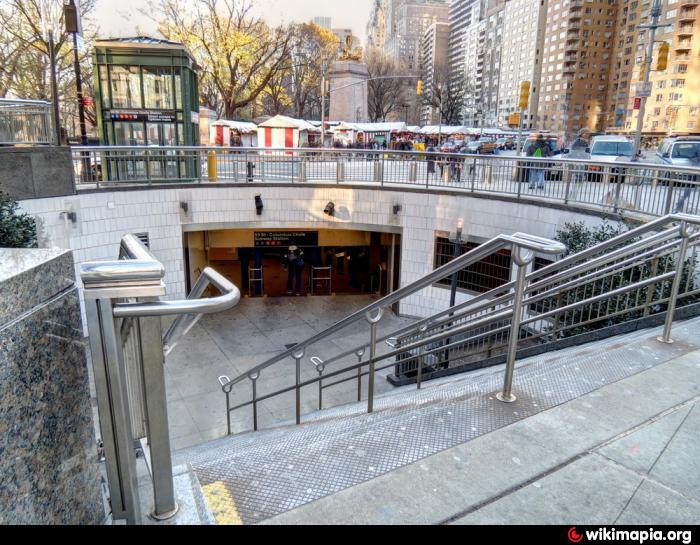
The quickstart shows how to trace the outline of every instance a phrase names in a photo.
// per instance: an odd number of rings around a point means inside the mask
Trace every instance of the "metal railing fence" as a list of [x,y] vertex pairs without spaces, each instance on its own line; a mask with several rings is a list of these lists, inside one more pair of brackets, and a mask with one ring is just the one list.
[[613,213],[638,213],[654,217],[677,213],[700,213],[700,169],[652,163],[607,162],[558,158],[533,158],[499,155],[471,155],[391,151],[182,147],[73,147],[75,183],[77,189],[104,189],[127,185],[210,184],[215,183],[242,184],[331,184],[340,186],[363,187],[407,188],[505,196],[516,199],[542,201],[585,207]]
[[0,99],[0,145],[47,145],[55,143],[52,118],[52,106],[51,102],[14,99]]
[[[398,373],[413,374],[420,389],[425,374],[436,370],[463,367],[500,355],[506,362],[504,387],[498,398],[505,402],[515,401],[512,386],[517,354],[531,346],[551,343],[628,321],[660,314],[666,322],[660,342],[671,342],[671,330],[677,307],[700,302],[700,276],[698,266],[700,250],[700,216],[677,214],[660,218],[589,249],[536,270],[533,266],[535,255],[553,255],[564,252],[562,244],[521,235],[497,238],[456,259],[427,276],[368,306],[308,340],[302,340],[287,352],[276,356],[235,378],[218,377],[226,398],[228,429],[230,435],[232,413],[246,407],[252,407],[252,429],[259,429],[258,411],[261,404],[278,396],[293,395],[297,425],[302,421],[302,391],[322,408],[325,390],[357,382],[357,401],[366,390],[367,411],[372,413],[376,374],[393,369]],[[395,303],[422,294],[436,283],[504,248],[510,248],[516,266],[512,280],[507,284],[397,330],[379,333],[378,326],[385,312]],[[369,338],[347,350],[332,354],[333,338],[364,334],[362,322],[369,324]],[[295,362],[295,380],[286,387],[279,388],[279,374],[268,369],[286,363],[290,358]],[[236,403],[242,392],[233,389],[247,381],[253,393],[249,399]],[[272,380],[270,387],[265,387],[264,380],[268,373]],[[308,354],[311,365],[301,366]]]

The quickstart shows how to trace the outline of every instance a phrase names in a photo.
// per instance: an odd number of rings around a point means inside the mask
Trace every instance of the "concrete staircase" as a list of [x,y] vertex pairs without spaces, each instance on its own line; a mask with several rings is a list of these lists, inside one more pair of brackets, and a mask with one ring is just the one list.
[[700,517],[700,473],[695,457],[682,453],[699,451],[700,408],[694,406],[700,393],[700,319],[675,324],[673,346],[656,342],[660,330],[647,330],[518,362],[515,378],[516,403],[508,406],[494,399],[504,380],[502,367],[428,383],[421,392],[407,386],[375,399],[375,412],[368,416],[365,403],[347,405],[307,415],[300,426],[284,425],[275,429],[229,437],[175,453],[175,465],[188,464],[197,478],[217,524],[283,523],[288,524],[401,523],[570,522],[573,516],[579,524],[608,524],[621,521],[692,523]]

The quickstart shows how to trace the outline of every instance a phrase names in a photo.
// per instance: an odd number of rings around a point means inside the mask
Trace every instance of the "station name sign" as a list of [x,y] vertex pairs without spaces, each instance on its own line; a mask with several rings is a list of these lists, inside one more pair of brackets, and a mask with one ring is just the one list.
[[293,245],[300,247],[314,247],[318,246],[319,237],[318,232],[305,232],[301,231],[295,232],[286,232],[264,231],[264,232],[254,232],[254,244],[256,248],[263,247],[270,247],[287,248]]
[[174,123],[176,120],[176,111],[170,111],[138,110],[112,110],[110,113],[110,119],[114,121],[134,121],[157,122],[161,122]]

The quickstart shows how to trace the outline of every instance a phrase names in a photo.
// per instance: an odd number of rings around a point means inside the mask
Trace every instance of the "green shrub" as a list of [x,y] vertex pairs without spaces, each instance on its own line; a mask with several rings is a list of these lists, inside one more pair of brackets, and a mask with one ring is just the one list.
[[30,216],[26,214],[16,212],[20,205],[7,194],[0,192],[0,247],[9,248],[37,248],[37,230],[35,220]]

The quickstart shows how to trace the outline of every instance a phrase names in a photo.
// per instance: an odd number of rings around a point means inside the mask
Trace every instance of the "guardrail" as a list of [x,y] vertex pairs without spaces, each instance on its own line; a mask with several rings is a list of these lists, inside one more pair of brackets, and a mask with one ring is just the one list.
[[42,101],[11,99],[0,99],[0,145],[34,145],[38,144],[47,145],[55,143],[52,118],[52,103]]
[[384,187],[388,189],[408,189],[445,190],[468,193],[506,196],[520,200],[545,201],[591,208],[614,213],[638,213],[654,217],[677,213],[698,213],[700,209],[700,169],[649,163],[611,162],[549,158],[402,152],[396,151],[182,147],[74,147],[73,154],[76,190],[107,189],[122,186],[159,186],[174,184],[329,184],[354,187]]

